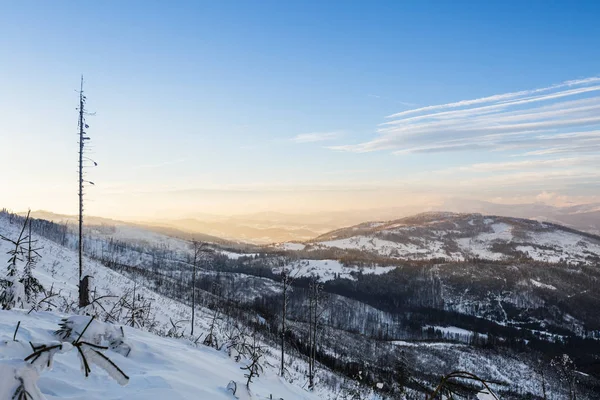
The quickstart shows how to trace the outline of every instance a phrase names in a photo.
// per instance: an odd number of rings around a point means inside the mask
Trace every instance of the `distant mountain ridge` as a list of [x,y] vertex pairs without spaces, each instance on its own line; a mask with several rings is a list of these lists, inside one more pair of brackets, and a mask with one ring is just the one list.
[[460,261],[471,259],[502,260],[530,259],[543,262],[592,263],[600,262],[600,236],[576,230],[552,223],[519,218],[486,215],[471,213],[429,212],[390,221],[378,221],[368,222],[330,232],[306,243],[308,249],[334,248],[348,250],[357,250],[395,259],[442,259]]
[[483,201],[457,198],[444,201],[440,208],[441,209],[454,212],[465,212],[487,214],[530,219],[552,222],[568,227],[587,232],[596,234],[600,234],[600,203],[591,203],[558,207],[541,203],[521,204],[501,204]]
[[[215,241],[220,238],[224,241],[228,241],[264,244],[279,242],[312,240],[329,232],[358,224],[365,221],[391,221],[414,215],[420,211],[431,211],[465,213],[477,213],[507,217],[522,218],[554,223],[589,233],[600,234],[600,203],[593,203],[559,207],[540,203],[516,204],[502,204],[470,199],[451,198],[435,204],[426,204],[419,208],[411,206],[401,206],[390,208],[378,208],[359,210],[343,210],[331,212],[318,212],[307,214],[299,214],[274,212],[227,216],[202,214],[196,214],[174,218],[165,218],[121,221],[102,217],[86,216],[86,223],[94,225],[118,225],[122,224],[148,227],[153,230],[180,237],[190,237],[196,235],[206,235],[206,240]],[[76,223],[76,216],[63,215],[45,211],[36,211],[32,213],[35,217],[59,222]]]

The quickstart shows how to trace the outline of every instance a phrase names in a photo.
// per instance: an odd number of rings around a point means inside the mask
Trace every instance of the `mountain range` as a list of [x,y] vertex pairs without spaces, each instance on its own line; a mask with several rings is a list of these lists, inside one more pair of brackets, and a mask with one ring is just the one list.
[[[445,200],[435,204],[419,208],[413,206],[356,210],[302,214],[271,212],[226,216],[198,213],[179,218],[161,218],[123,221],[91,216],[86,218],[86,223],[97,225],[114,225],[125,224],[134,225],[176,236],[189,237],[202,234],[206,240],[221,240],[259,244],[290,241],[306,241],[340,228],[356,225],[368,221],[389,221],[423,212],[447,211],[461,213],[474,213],[530,219],[558,224],[589,233],[600,234],[600,204],[593,203],[558,207],[542,203],[503,204],[467,199],[454,198]],[[36,217],[59,222],[76,223],[76,216],[57,214],[45,211],[35,211],[31,214]]]

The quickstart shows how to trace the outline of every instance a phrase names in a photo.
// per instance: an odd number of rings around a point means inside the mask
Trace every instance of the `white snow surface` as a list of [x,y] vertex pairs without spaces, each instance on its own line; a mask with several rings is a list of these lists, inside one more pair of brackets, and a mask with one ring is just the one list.
[[[187,339],[170,339],[129,327],[124,327],[126,343],[133,349],[127,358],[110,350],[105,352],[130,378],[128,386],[122,387],[102,370],[92,365],[92,375],[86,379],[81,372],[76,352],[55,355],[54,371],[44,371],[37,382],[46,399],[140,399],[154,400],[205,399],[235,399],[226,389],[231,379],[237,382],[239,399],[258,400],[283,398],[287,400],[305,399],[310,400],[332,398],[332,393],[323,387],[311,394],[300,386],[304,381],[302,373],[293,372],[296,384],[290,384],[277,376],[277,368],[267,366],[259,378],[254,378],[250,393],[246,390],[243,370],[244,362],[236,363],[230,359],[225,351],[220,352],[202,345],[192,345]],[[33,374],[35,370],[24,368],[23,359],[32,352],[28,341],[47,343],[58,339],[51,333],[59,328],[59,321],[67,315],[51,312],[33,312],[27,316],[27,310],[0,311],[0,343],[11,341],[17,322],[22,321],[17,337],[25,343],[17,355],[0,347],[0,400],[12,397],[1,391],[17,383],[14,373]],[[51,287],[68,301],[75,303],[78,296],[77,283],[77,253],[34,233],[42,257],[33,273],[47,290]],[[152,312],[158,323],[156,330],[164,332],[171,326],[169,320],[182,321],[185,333],[189,334],[190,307],[146,288],[138,280],[136,293],[152,301]],[[95,287],[100,294],[121,295],[133,287],[134,281],[84,256],[85,267],[94,277]],[[207,333],[213,311],[197,306],[195,332]],[[0,214],[0,234],[14,238],[21,229],[19,223],[11,223]],[[89,332],[97,336],[111,337],[109,330],[92,324]],[[265,357],[271,365],[278,365],[277,351],[269,347],[270,355]],[[0,240],[0,254],[5,254],[10,247],[7,242]],[[77,326],[81,326],[86,317],[73,316]]]
[[274,246],[279,249],[291,251],[300,251],[305,249],[306,245],[302,243],[289,242],[285,242],[283,243],[278,243],[278,244]]
[[441,214],[437,220],[411,223],[399,222],[362,224],[361,228],[351,227],[336,233],[329,239],[308,243],[315,249],[329,248],[354,249],[396,259],[420,259],[425,260],[441,258],[453,261],[460,261],[474,257],[490,260],[501,260],[515,258],[520,253],[537,261],[577,263],[594,263],[600,256],[600,238],[572,231],[556,226],[532,221],[498,217],[487,217],[483,219],[481,215]]
[[279,274],[284,268],[289,271],[291,276],[297,277],[318,276],[320,281],[325,282],[337,278],[344,278],[352,280],[357,279],[354,275],[358,273],[367,274],[372,274],[381,275],[395,269],[397,267],[381,266],[369,267],[345,266],[337,260],[300,260],[283,267],[277,267],[272,269],[273,273]]
[[552,290],[557,290],[557,288],[555,286],[543,283],[533,279],[530,279],[531,284],[535,286],[535,287],[547,289]]
[[[422,330],[426,330],[432,327],[435,331],[439,331],[445,334],[455,335],[470,336],[474,335],[475,332],[461,328],[452,326],[443,327],[441,326],[424,326]],[[487,335],[485,334],[479,334],[480,336],[487,337]]]
[[256,253],[237,253],[229,251],[223,250],[218,250],[219,253],[224,255],[231,259],[238,259],[242,257],[254,257],[259,255]]
[[[387,240],[383,240],[376,237],[366,236],[357,236],[349,238],[320,242],[315,245],[326,247],[333,247],[343,249],[355,249],[372,252],[389,257],[400,258],[423,259],[429,259],[441,257],[448,257],[449,255],[441,249],[443,244],[441,241],[432,240],[422,244],[408,243],[401,243]],[[461,259],[460,254],[456,258]]]
[[[129,383],[123,387],[109,377],[107,373],[93,366],[91,376],[86,379],[80,369],[80,364],[76,351],[55,355],[53,370],[43,371],[37,385],[48,400],[65,398],[87,400],[123,399],[138,400],[181,400],[186,399],[203,400],[234,399],[226,389],[231,380],[237,381],[239,398],[256,399],[267,399],[271,395],[275,398],[317,400],[318,396],[288,383],[277,376],[274,370],[265,369],[265,374],[254,380],[249,395],[244,385],[244,371],[240,369],[240,364],[228,358],[227,353],[203,346],[196,347],[182,340],[163,338],[133,328],[125,327],[125,336],[134,348],[128,358],[109,350],[104,353],[130,377]],[[28,315],[22,311],[0,311],[0,343],[13,343],[12,338],[17,322],[22,321],[16,338],[26,344],[22,354],[15,351],[0,351],[0,398],[4,399],[8,392],[9,367],[19,365],[31,351],[28,341],[44,343],[56,339],[51,333],[57,328],[62,316],[48,312],[35,312]]]

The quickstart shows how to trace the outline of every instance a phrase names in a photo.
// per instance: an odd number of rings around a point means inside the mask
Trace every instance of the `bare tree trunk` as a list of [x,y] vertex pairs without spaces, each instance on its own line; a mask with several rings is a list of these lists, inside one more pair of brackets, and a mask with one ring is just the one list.
[[285,370],[285,337],[286,329],[287,309],[287,305],[288,297],[287,299],[288,288],[290,281],[288,271],[282,270],[283,296],[282,314],[281,343],[281,365],[280,374],[283,378]]
[[320,297],[321,286],[315,278],[309,285],[309,388],[313,390],[315,385],[316,367],[317,343],[319,320],[324,310],[319,311]]
[[131,326],[134,327],[135,325],[135,319],[136,309],[135,305],[136,297],[136,281],[134,277],[133,297],[132,304],[132,322]]
[[79,115],[79,190],[78,194],[79,198],[79,214],[78,223],[79,227],[78,238],[78,251],[79,281],[79,307],[82,308],[88,305],[89,299],[87,284],[83,282],[83,173],[84,129],[84,110],[83,87],[83,76],[81,81]]
[[315,387],[314,386],[315,365],[317,346],[317,335],[318,313],[318,288],[317,283],[315,283],[314,290],[314,309],[313,316],[314,320],[313,327],[313,333],[312,331],[313,337],[312,342],[313,344],[311,357],[312,363],[312,371],[313,381],[311,386]]
[[28,245],[27,262],[30,263],[32,259],[32,235],[31,220],[29,220],[29,230]]
[[197,259],[199,247],[198,242],[193,241],[194,251],[193,268],[192,281],[192,298],[191,327],[191,331],[190,335],[193,336],[194,332],[195,316],[195,300],[196,278],[196,269]]
[[[81,78],[81,87],[79,93],[80,97],[79,110],[79,119],[78,123],[79,127],[79,190],[78,194],[79,200],[79,217],[78,221],[79,229],[78,255],[79,273],[79,307],[82,308],[90,304],[89,291],[90,281],[88,275],[84,276],[83,265],[83,199],[84,195],[83,188],[85,183],[93,184],[94,183],[83,179],[84,157],[84,145],[85,141],[91,139],[86,136],[84,129],[88,127],[85,122],[85,117],[86,113],[85,108],[86,98],[83,91],[83,75]],[[86,157],[86,159],[91,160]]]
[[193,239],[192,243],[194,255],[193,262],[192,285],[192,294],[191,327],[191,335],[195,334],[194,333],[195,315],[196,295],[196,281],[197,265],[199,261],[202,252],[210,252],[210,250],[205,248],[205,244],[197,241]]
[[547,400],[546,382],[544,370],[542,365],[541,370],[542,387],[543,395],[543,399],[546,400]]
[[312,282],[309,285],[309,328],[308,333],[309,341],[308,339],[309,345],[309,389],[313,389],[313,371],[312,354],[314,345],[312,332],[313,330],[313,309],[314,299],[313,295],[314,285]]

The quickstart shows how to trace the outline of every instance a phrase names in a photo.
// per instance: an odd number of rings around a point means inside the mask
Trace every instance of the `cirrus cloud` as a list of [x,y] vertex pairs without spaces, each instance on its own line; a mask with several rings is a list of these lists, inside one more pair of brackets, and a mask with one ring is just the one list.
[[299,134],[292,138],[290,140],[296,143],[310,143],[326,141],[333,140],[340,138],[344,133],[340,131],[331,131],[329,132],[316,132]]
[[573,80],[543,88],[495,95],[487,97],[417,108],[390,115],[377,129],[377,137],[361,143],[330,146],[335,150],[358,153],[387,150],[399,155],[413,153],[436,153],[456,151],[481,150],[524,152],[534,155],[539,151],[554,152],[576,152],[583,148],[598,148],[600,142],[600,76],[577,80]]

